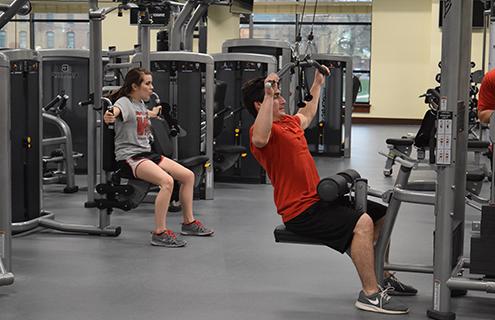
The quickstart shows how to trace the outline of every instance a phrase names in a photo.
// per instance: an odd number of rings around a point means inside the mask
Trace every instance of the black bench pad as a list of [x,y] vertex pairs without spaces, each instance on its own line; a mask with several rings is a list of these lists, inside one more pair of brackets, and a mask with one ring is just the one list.
[[390,139],[386,139],[386,143],[391,145],[400,146],[409,146],[413,145],[414,141],[413,139],[404,138],[400,139],[388,138]]
[[307,244],[310,245],[324,245],[319,241],[314,239],[302,237],[291,232],[287,230],[286,231],[285,225],[280,225],[276,227],[274,231],[275,241],[281,243]]
[[237,145],[215,145],[214,148],[214,152],[223,153],[238,154],[246,152],[247,149],[243,146]]
[[486,149],[489,147],[490,143],[487,141],[469,140],[468,143],[468,148]]
[[477,170],[468,171],[466,175],[466,180],[472,182],[479,182],[484,180],[486,176],[484,172],[482,170],[476,169]]

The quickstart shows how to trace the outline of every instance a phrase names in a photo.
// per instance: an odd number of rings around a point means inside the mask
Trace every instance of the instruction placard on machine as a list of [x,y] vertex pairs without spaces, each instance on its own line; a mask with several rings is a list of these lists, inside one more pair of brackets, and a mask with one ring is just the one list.
[[437,121],[437,142],[436,165],[450,165],[452,161],[452,136],[453,112],[449,111],[439,111]]

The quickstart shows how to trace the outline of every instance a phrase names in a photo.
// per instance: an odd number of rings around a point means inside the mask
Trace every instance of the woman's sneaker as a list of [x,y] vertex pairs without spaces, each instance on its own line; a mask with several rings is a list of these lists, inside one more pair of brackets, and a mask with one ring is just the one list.
[[394,274],[390,274],[390,276],[384,279],[384,287],[392,288],[389,292],[389,295],[394,296],[412,296],[416,295],[418,291],[413,287],[409,285],[407,285],[401,282],[396,278]]
[[183,222],[182,227],[181,234],[187,236],[209,236],[213,235],[214,231],[208,228],[202,224],[199,220],[195,220],[195,221],[189,224],[184,224]]
[[359,309],[378,313],[389,314],[406,314],[409,312],[409,308],[401,303],[397,301],[392,299],[387,293],[388,289],[381,289],[380,287],[380,291],[367,297],[363,291],[360,292],[358,299],[354,305]]
[[170,230],[167,230],[159,234],[152,233],[151,245],[155,246],[170,247],[183,247],[188,243],[184,240],[179,238],[178,239],[174,232]]

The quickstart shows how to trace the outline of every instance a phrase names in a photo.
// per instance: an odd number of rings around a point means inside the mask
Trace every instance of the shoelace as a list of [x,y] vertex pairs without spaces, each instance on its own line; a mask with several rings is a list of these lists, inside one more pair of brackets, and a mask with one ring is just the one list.
[[171,238],[176,239],[176,236],[174,232],[170,230],[166,230],[166,234],[171,237]]
[[388,291],[392,290],[394,288],[388,287],[385,288],[379,287],[380,291],[380,298],[381,296],[380,302],[381,306],[383,305],[383,301],[388,302],[390,300],[390,296],[388,295]]
[[196,225],[199,231],[204,232],[206,229],[202,223],[198,220],[196,220],[192,223],[195,225]]
[[389,278],[391,281],[396,283],[401,289],[405,290],[405,286],[396,278],[394,274],[391,274]]

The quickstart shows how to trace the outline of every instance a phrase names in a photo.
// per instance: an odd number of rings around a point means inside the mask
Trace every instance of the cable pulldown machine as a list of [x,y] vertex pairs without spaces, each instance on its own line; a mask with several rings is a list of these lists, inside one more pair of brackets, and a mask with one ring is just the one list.
[[[215,131],[220,131],[219,135],[215,135],[214,155],[215,180],[221,182],[266,183],[266,173],[250,152],[249,130],[255,120],[242,105],[242,98],[241,88],[245,82],[258,77],[265,77],[269,74],[276,72],[278,63],[274,56],[248,53],[222,53],[212,55],[215,62],[216,80],[226,84],[226,91],[224,101],[225,108],[229,109],[226,115],[214,115],[218,117],[223,117],[223,121],[215,121]],[[229,146],[243,147],[244,151],[239,158],[234,155],[222,154],[222,150],[228,151]],[[228,162],[230,157],[235,163],[231,166],[226,164],[226,169],[222,170],[222,161]]]

